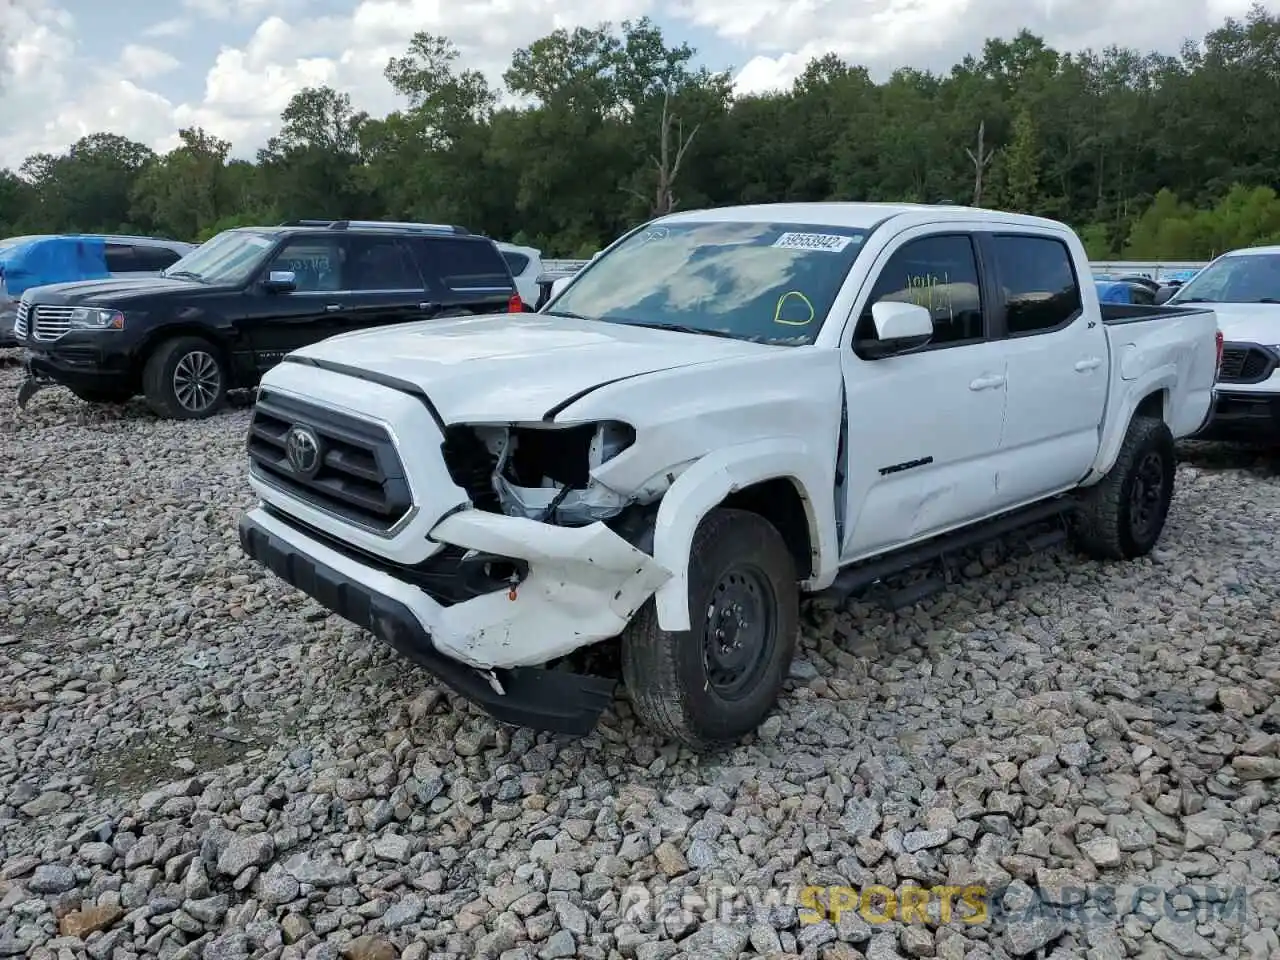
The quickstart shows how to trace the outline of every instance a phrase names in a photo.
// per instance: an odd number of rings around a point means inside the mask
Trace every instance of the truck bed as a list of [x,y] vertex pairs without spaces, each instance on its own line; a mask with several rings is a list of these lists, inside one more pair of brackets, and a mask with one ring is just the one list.
[[1210,308],[1194,306],[1131,304],[1100,302],[1101,313],[1104,324],[1113,325],[1132,323],[1165,318],[1183,317],[1200,312],[1208,312]]

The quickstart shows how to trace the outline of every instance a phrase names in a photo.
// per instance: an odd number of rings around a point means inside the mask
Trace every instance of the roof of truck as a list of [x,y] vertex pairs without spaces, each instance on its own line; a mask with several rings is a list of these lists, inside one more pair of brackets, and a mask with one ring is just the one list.
[[824,202],[779,203],[732,206],[676,212],[659,219],[663,222],[726,221],[822,224],[858,229],[870,229],[892,217],[927,214],[930,219],[951,220],[955,219],[990,220],[1008,224],[1017,223],[1033,226],[1062,228],[1062,224],[1044,218],[989,209],[946,204],[876,203],[830,201]]

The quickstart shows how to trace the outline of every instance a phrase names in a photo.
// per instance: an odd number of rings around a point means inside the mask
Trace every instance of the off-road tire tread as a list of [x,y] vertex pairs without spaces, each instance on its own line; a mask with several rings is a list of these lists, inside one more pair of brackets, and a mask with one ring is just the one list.
[[1133,543],[1122,521],[1124,484],[1142,454],[1152,443],[1159,446],[1170,465],[1175,464],[1175,448],[1172,435],[1166,423],[1160,418],[1136,415],[1130,424],[1116,461],[1101,481],[1086,490],[1079,496],[1072,527],[1072,538],[1077,549],[1095,560],[1130,560],[1146,554],[1159,539],[1159,532],[1153,544],[1144,549]]
[[[648,729],[669,740],[674,740],[698,752],[711,752],[731,745],[741,737],[710,737],[699,731],[683,696],[676,657],[682,643],[694,642],[690,632],[666,632],[660,626],[655,602],[651,598],[643,605],[630,622],[622,638],[622,668],[624,685],[635,713]],[[799,625],[799,592],[793,557],[779,531],[763,517],[748,511],[720,508],[711,511],[700,523],[690,547],[689,593],[701,592],[703,574],[699,566],[699,557],[728,532],[744,528],[767,545],[769,556],[760,558],[762,568],[778,567],[781,575],[773,582],[782,616],[783,633],[779,641],[785,651],[778,685],[779,691],[790,669]]]
[[[142,379],[144,396],[148,405],[153,412],[164,418],[178,420],[194,420],[205,419],[214,414],[224,405],[226,399],[228,368],[221,351],[213,344],[203,338],[194,336],[179,336],[162,342],[155,347],[146,361]],[[193,414],[182,407],[172,392],[172,372],[169,368],[172,361],[186,351],[197,348],[202,349],[211,354],[220,365],[221,378],[219,399],[202,414]]]

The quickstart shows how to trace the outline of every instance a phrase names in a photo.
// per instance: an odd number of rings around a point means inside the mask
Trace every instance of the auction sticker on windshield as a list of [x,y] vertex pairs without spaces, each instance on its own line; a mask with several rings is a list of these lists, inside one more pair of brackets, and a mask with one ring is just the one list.
[[847,247],[853,238],[847,236],[798,232],[788,232],[783,234],[771,245],[776,248],[821,251],[826,252],[839,253]]

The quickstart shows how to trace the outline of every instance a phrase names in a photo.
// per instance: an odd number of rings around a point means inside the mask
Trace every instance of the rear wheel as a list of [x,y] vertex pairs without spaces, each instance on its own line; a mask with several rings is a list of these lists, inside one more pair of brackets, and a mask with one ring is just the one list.
[[652,599],[637,614],[622,637],[623,678],[636,714],[652,730],[701,751],[728,745],[754,730],[773,708],[791,664],[798,627],[799,592],[794,561],[778,529],[757,514],[733,509],[716,509],[701,522],[692,544],[689,574],[690,631],[670,632],[660,628]]
[[1075,543],[1082,552],[1097,559],[1131,559],[1146,555],[1154,548],[1163,530],[1172,499],[1176,466],[1175,444],[1170,430],[1162,419],[1137,415],[1131,423],[1115,464],[1101,481],[1081,493],[1073,533]]
[[144,391],[149,407],[163,418],[187,420],[203,419],[216,413],[226,399],[227,373],[220,351],[210,343],[198,337],[180,337],[160,344],[148,359],[143,376]]

